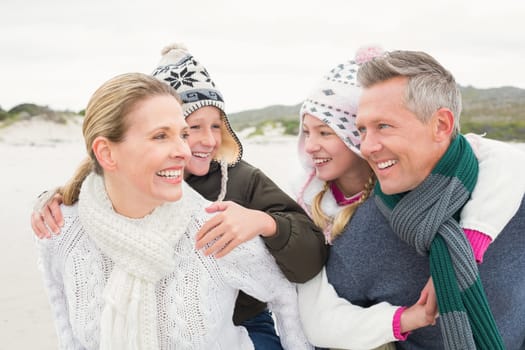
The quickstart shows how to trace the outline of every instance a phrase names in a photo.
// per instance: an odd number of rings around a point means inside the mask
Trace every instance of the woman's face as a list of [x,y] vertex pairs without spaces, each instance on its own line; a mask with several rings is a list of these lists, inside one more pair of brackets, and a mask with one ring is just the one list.
[[180,105],[173,96],[166,95],[150,97],[137,103],[130,113],[125,117],[128,128],[124,136],[124,141],[117,143],[110,143],[111,155],[115,163],[115,169],[111,175],[119,181],[112,181],[118,192],[118,197],[143,208],[148,212],[165,202],[179,200],[182,195],[182,184],[184,168],[190,158],[190,151],[187,143],[188,127],[183,117]]
[[209,171],[211,161],[215,158],[222,141],[221,131],[222,123],[220,110],[215,107],[211,106],[205,106],[190,114],[186,119],[189,126],[189,132],[188,143],[191,150],[191,156],[186,168],[186,173],[198,176],[206,175]]

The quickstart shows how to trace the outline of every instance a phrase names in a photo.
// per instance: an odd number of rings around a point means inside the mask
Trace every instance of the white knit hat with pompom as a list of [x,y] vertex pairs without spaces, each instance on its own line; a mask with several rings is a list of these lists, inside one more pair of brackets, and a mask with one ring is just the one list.
[[361,89],[358,85],[357,80],[357,73],[359,65],[369,60],[382,54],[383,50],[377,47],[363,47],[358,50],[354,59],[339,64],[330,70],[328,74],[324,76],[303,103],[300,110],[299,148],[299,154],[302,162],[309,168],[313,167],[304,151],[304,135],[302,131],[302,124],[305,114],[312,115],[328,125],[345,144],[352,151],[361,157],[360,146],[360,140],[359,133],[355,124],[358,102],[361,93]]

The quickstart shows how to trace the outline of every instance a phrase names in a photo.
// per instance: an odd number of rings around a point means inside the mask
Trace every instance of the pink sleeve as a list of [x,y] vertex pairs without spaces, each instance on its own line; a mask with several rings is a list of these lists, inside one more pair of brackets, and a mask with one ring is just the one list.
[[483,233],[476,230],[464,228],[464,232],[471,245],[477,263],[480,264],[482,263],[484,254],[488,247],[492,241],[491,237]]
[[406,340],[410,332],[401,333],[401,327],[400,322],[401,316],[404,311],[407,307],[399,307],[394,314],[393,321],[392,320],[393,330],[393,334],[396,339],[402,341]]

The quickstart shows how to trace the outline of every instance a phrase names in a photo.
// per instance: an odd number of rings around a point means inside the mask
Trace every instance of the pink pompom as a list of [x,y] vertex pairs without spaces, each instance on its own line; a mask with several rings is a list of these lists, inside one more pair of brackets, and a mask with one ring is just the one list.
[[366,46],[358,49],[356,53],[355,60],[357,64],[362,64],[373,59],[374,58],[380,56],[384,54],[384,50],[380,47],[376,46]]

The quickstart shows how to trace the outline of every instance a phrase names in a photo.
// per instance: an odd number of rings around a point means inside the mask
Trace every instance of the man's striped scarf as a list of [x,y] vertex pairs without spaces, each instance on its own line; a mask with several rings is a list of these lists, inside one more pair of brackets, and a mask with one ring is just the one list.
[[402,194],[384,195],[377,183],[375,190],[377,205],[390,223],[393,230],[403,240],[415,248],[419,254],[429,255],[430,271],[434,282],[440,315],[439,320],[446,349],[485,349],[489,350],[504,349],[504,345],[487,302],[471,247],[458,222],[458,216],[463,206],[469,198],[477,180],[478,172],[478,164],[472,150],[463,136],[459,135],[451,143],[447,151],[428,177],[414,190]]

